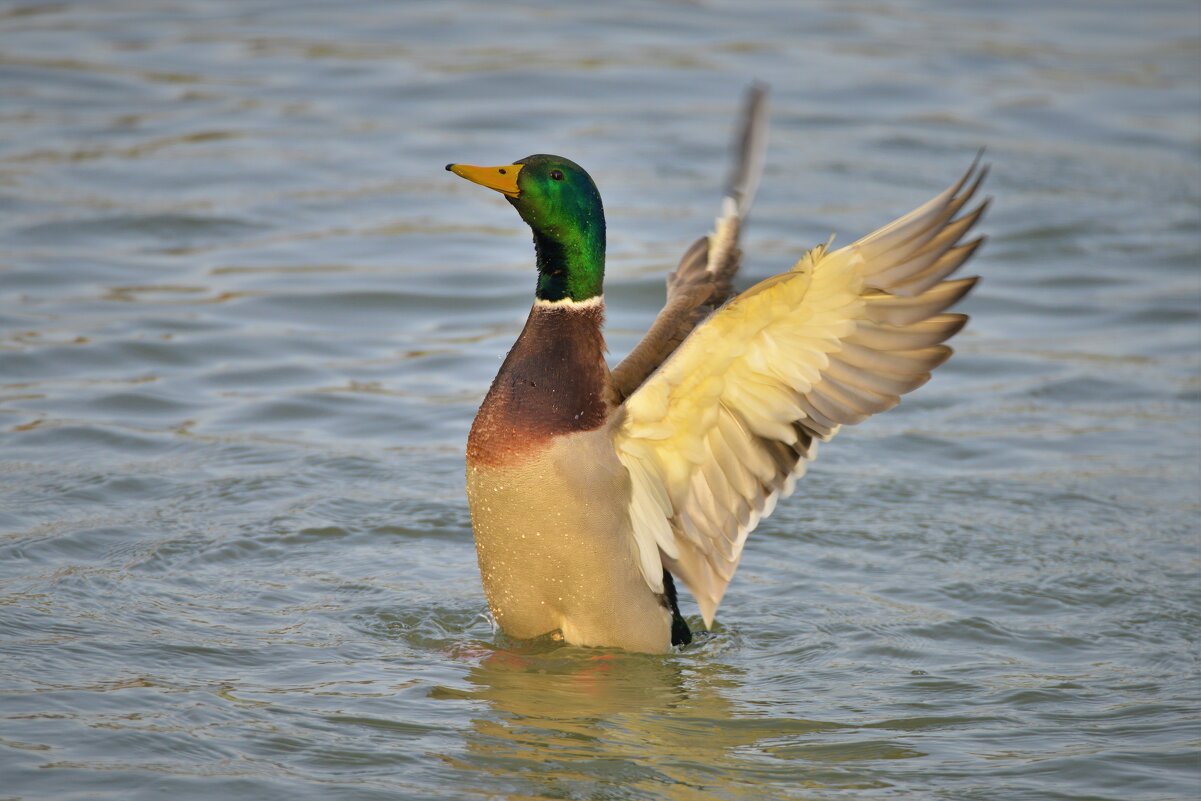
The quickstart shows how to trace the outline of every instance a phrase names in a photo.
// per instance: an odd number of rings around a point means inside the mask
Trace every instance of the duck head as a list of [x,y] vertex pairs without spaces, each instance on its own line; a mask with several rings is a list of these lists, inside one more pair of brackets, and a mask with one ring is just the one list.
[[446,169],[470,181],[502,193],[533,231],[539,277],[536,292],[537,299],[552,303],[585,301],[602,295],[605,248],[605,223],[602,202],[596,186],[586,171],[570,160],[555,155],[533,155],[508,165],[485,167],[448,163]]

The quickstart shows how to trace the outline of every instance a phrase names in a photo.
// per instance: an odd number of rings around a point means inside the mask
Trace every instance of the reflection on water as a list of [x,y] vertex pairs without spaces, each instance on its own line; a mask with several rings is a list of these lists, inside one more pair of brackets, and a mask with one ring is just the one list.
[[[839,782],[835,771],[821,767],[800,774],[747,760],[746,748],[763,749],[775,755],[820,762],[853,759],[863,748],[820,745],[808,752],[799,746],[785,756],[773,742],[793,742],[811,733],[847,728],[834,723],[779,717],[742,716],[722,691],[741,684],[744,678],[738,667],[696,659],[698,655],[663,657],[561,647],[493,650],[465,675],[470,691],[435,690],[433,698],[484,700],[492,714],[473,720],[465,755],[450,760],[458,770],[482,773],[484,785],[501,792],[541,793],[548,797],[605,792],[606,787],[638,788],[665,798],[737,797],[764,792],[764,780],[772,776],[814,786],[869,787],[861,779]],[[921,755],[875,744],[881,750],[873,758],[901,758]],[[701,643],[697,649],[704,652],[713,643]]]
[[[589,7],[472,2],[295,4],[124,0],[113,3],[27,3],[0,8],[0,661],[0,774],[4,793],[26,799],[856,798],[1155,801],[1195,796],[1198,690],[1201,343],[1201,160],[1196,9],[1184,4],[1058,4],[620,3]],[[845,243],[941,190],[986,145],[993,199],[957,356],[897,410],[840,435],[751,542],[713,633],[681,652],[660,658],[505,641],[486,622],[463,491],[463,443],[475,408],[521,325],[534,286],[528,233],[506,204],[446,176],[446,162],[498,163],[536,152],[559,152],[587,166],[603,192],[609,224],[608,335],[614,360],[635,343],[663,301],[663,277],[715,213],[733,112],[751,77],[770,83],[774,108],[767,172],[748,232],[746,284],[787,266],[834,230]]]
[[721,634],[703,637],[697,646],[667,657],[531,644],[461,651],[457,656],[471,662],[464,689],[436,686],[429,697],[446,702],[472,703],[474,710],[463,753],[442,757],[457,770],[479,775],[480,786],[517,797],[558,797],[614,791],[675,799],[795,796],[798,791],[883,789],[893,785],[887,765],[929,757],[912,739],[915,734],[954,729],[988,722],[978,716],[937,715],[917,704],[906,717],[864,720],[858,724],[796,717],[764,710],[754,713],[729,697],[735,694],[756,694],[746,671],[713,657],[732,642]]

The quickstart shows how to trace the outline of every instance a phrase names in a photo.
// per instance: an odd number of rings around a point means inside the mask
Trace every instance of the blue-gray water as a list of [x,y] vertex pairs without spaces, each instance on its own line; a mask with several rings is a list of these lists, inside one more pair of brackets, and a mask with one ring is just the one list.
[[[864,799],[1178,799],[1198,796],[1201,435],[1201,11],[1195,3],[880,3],[616,3],[612,4],[176,2],[2,3],[0,11],[0,797],[26,799]],[[463,492],[463,442],[476,405],[522,322],[534,286],[529,233],[500,197],[443,173],[445,162],[501,163],[535,152],[560,152],[591,169],[607,202],[611,251],[607,289],[613,357],[630,348],[661,302],[663,274],[715,213],[738,96],[752,77],[773,85],[773,126],[767,173],[747,242],[747,282],[783,268],[834,230],[845,243],[925,200],[958,176],[981,145],[993,166],[987,246],[970,266],[986,279],[964,306],[973,316],[952,362],[897,410],[839,435],[792,498],[754,533],[714,634],[676,655],[653,657],[506,643],[487,623]]]

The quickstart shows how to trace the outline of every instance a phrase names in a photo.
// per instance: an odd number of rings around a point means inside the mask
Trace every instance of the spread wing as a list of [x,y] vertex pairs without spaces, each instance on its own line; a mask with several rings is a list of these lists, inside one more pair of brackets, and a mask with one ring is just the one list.
[[766,146],[767,117],[766,88],[755,84],[748,92],[739,138],[735,142],[737,156],[731,173],[721,211],[712,233],[698,240],[686,251],[676,270],[668,276],[666,303],[643,339],[612,372],[613,385],[622,399],[630,396],[663,361],[670,355],[701,321],[731,296],[733,279],[740,265],[741,253],[738,248],[739,235],[761,177]]
[[983,237],[959,244],[983,213],[988,201],[957,218],[988,172],[974,164],[959,182],[906,216],[844,248],[831,251],[823,245],[804,255],[792,270],[759,283],[711,315],[625,402],[615,436],[616,451],[632,478],[631,517],[643,574],[651,588],[661,591],[664,565],[688,586],[698,602],[707,628],[738,564],[747,535],[790,491],[816,453],[817,440],[828,440],[845,424],[854,424],[898,404],[900,396],[927,382],[931,371],[952,354],[943,342],[965,326],[967,316],[942,312],[969,291],[977,279],[946,280],[981,244]]

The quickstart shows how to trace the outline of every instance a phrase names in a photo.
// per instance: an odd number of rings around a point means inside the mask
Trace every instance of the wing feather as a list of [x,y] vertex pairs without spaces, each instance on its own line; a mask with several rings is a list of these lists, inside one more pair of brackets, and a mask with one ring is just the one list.
[[942,311],[963,297],[973,287],[977,280],[973,277],[951,281],[944,281],[918,296],[898,296],[883,292],[874,292],[865,296],[867,317],[872,321],[886,323],[892,325],[903,326],[922,321]]
[[762,175],[767,137],[767,88],[756,83],[747,93],[739,134],[735,141],[735,156],[719,215],[710,234],[695,241],[681,258],[675,271],[668,276],[666,303],[641,341],[612,371],[612,383],[618,398],[624,398],[633,393],[684,340],[695,327],[733,294],[733,281],[741,261],[739,237]]
[[[831,439],[839,429],[896,406],[901,396],[921,386],[952,351],[943,343],[965,326],[966,316],[943,311],[968,293],[977,279],[947,280],[977,250],[982,238],[959,244],[981,217],[987,203],[956,217],[978,189],[986,173],[976,161],[959,182],[909,214],[842,249],[819,246],[803,256],[791,271],[766,279],[722,307],[694,330],[623,403],[614,436],[618,456],[629,470],[634,489],[630,506],[636,546],[648,585],[661,592],[664,566],[690,588],[709,627],[739,560],[748,534],[796,484],[821,441]],[[715,240],[693,246],[687,258],[712,260]]]

